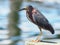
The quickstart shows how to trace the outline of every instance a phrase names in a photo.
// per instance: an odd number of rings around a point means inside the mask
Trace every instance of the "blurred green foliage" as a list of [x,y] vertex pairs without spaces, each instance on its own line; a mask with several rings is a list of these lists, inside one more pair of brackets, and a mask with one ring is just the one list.
[[8,29],[10,33],[9,34],[10,36],[14,36],[21,35],[21,30],[18,26],[19,22],[20,24],[20,19],[19,21],[20,17],[18,13],[19,10],[22,2],[22,0],[10,0],[10,9],[11,11],[9,15],[8,16],[8,20],[9,18],[8,22],[9,20]]

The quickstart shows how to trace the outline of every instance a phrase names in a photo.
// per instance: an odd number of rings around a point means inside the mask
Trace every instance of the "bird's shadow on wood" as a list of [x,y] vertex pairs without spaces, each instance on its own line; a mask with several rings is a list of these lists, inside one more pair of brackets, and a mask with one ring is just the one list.
[[49,43],[57,43],[57,42],[45,41],[41,40],[40,42]]

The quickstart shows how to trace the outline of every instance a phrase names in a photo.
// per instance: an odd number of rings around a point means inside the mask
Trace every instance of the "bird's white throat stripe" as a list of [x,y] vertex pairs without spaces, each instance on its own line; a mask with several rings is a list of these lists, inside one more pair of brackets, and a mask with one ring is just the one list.
[[28,13],[26,13],[26,18],[27,16],[28,20],[32,22],[32,21],[29,17]]

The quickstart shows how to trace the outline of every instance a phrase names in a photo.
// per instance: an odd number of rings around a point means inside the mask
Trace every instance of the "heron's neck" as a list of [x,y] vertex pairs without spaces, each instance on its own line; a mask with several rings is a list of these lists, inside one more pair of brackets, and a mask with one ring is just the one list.
[[32,14],[32,10],[28,10],[30,11],[25,11],[28,13],[28,17],[33,21],[31,22],[35,22],[33,20]]

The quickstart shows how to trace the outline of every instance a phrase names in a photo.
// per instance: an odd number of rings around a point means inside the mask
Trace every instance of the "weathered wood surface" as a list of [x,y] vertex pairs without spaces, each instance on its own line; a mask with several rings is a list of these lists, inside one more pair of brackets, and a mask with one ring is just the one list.
[[37,42],[25,41],[25,45],[60,45],[60,43],[52,42],[47,42],[41,41],[43,42]]

